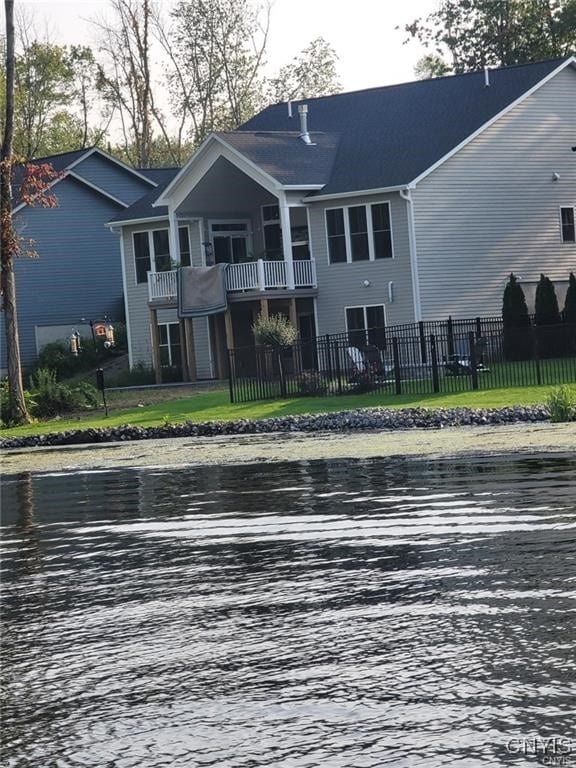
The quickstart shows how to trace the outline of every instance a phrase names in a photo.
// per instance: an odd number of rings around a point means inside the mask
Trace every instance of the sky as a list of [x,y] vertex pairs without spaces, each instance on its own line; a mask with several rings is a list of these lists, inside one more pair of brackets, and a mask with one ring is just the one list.
[[[267,74],[272,75],[320,35],[331,44],[339,56],[338,71],[345,91],[414,80],[414,66],[425,51],[415,42],[405,45],[406,33],[395,29],[433,11],[438,7],[440,0],[356,0],[345,2],[341,0],[275,0],[272,7],[267,59]],[[95,32],[88,20],[106,12],[109,0],[16,0],[16,7],[21,6],[31,12],[40,32],[48,30],[51,41],[58,44],[95,44]],[[158,0],[165,11],[174,4],[174,0]]]

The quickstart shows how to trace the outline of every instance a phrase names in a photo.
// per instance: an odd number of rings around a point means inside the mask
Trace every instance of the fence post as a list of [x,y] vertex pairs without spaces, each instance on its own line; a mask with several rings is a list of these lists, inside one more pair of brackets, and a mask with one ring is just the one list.
[[338,390],[338,394],[342,394],[342,381],[340,361],[340,347],[337,343],[335,346],[335,353],[336,353],[335,357],[337,382]]
[[402,393],[399,349],[398,341],[397,337],[392,338],[393,356],[394,369],[395,387],[395,392],[398,396]]
[[537,381],[537,385],[541,385],[541,370],[539,350],[539,339],[537,331],[535,326],[531,326],[532,339],[533,357],[535,363],[536,377]]
[[468,332],[469,348],[469,354],[471,371],[472,381],[472,390],[478,390],[479,386],[477,366],[476,352],[476,348],[475,335],[473,331]]
[[235,402],[234,397],[233,374],[232,358],[233,354],[234,354],[232,350],[228,350],[227,358],[228,370],[229,390],[230,398],[230,402],[233,403]]
[[330,379],[332,379],[333,374],[331,353],[330,338],[329,334],[326,334],[325,338],[326,348],[325,353],[327,362],[328,374]]
[[419,320],[418,325],[419,329],[420,345],[422,365],[427,363],[427,354],[426,341],[424,333],[424,322]]
[[480,339],[482,336],[482,329],[481,318],[477,317],[475,322],[476,324],[476,339]]
[[447,322],[447,351],[449,356],[454,356],[454,348],[453,327],[453,323],[452,318],[450,315]]
[[[430,348],[431,358],[432,374],[433,392],[437,394],[440,390],[439,381],[438,365],[436,343],[435,335],[431,333],[430,340]],[[452,319],[449,319],[450,324]]]

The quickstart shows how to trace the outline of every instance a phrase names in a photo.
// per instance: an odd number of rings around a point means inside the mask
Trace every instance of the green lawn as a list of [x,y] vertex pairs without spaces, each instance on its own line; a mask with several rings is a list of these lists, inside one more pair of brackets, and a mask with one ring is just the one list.
[[236,404],[230,404],[228,389],[205,391],[178,399],[174,397],[174,389],[169,393],[172,398],[140,407],[125,407],[125,393],[109,392],[109,416],[105,418],[103,410],[39,423],[23,427],[0,430],[0,437],[33,435],[66,430],[117,426],[127,424],[143,427],[190,421],[199,422],[217,420],[253,419],[312,413],[330,412],[380,406],[395,408],[410,407],[445,408],[456,407],[489,408],[544,403],[552,387],[548,386],[535,387],[525,387],[471,391],[432,395],[396,395],[376,393],[327,397],[310,397]]

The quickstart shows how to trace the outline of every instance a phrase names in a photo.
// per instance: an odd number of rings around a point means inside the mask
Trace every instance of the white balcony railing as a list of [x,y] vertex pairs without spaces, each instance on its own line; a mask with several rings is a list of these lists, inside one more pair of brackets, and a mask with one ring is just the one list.
[[[291,279],[293,275],[293,288],[316,287],[316,273],[314,259],[292,261],[292,271],[286,261],[265,261],[261,260],[229,265],[226,271],[226,286],[228,292],[257,291],[263,291],[274,289],[291,288]],[[177,295],[177,270],[168,272],[148,273],[149,301],[175,299]]]
[[162,299],[176,298],[177,294],[177,271],[158,272],[148,272],[148,280],[149,300],[152,301]]

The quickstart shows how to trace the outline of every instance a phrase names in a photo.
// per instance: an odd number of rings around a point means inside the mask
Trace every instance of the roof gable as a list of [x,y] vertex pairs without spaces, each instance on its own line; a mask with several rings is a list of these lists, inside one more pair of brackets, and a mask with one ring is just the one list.
[[[96,147],[89,148],[33,159],[28,163],[33,165],[48,164],[61,176],[49,186],[54,187],[69,174],[95,191],[126,207],[148,191],[157,186],[157,182]],[[22,166],[14,168],[13,190],[18,193],[23,177]],[[15,211],[20,210],[27,205],[20,200],[15,200]],[[125,179],[124,183],[117,183],[120,178]]]

